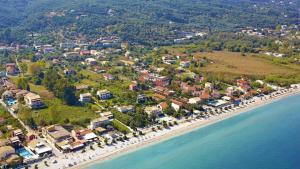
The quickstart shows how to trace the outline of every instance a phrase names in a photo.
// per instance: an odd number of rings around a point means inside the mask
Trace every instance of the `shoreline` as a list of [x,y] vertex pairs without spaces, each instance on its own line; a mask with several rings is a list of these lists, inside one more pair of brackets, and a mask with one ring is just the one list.
[[[87,167],[95,164],[99,164],[117,157],[122,156],[140,149],[148,147],[170,139],[186,134],[199,129],[219,122],[236,116],[250,111],[257,108],[267,105],[282,99],[300,94],[300,88],[296,89],[292,89],[282,94],[270,97],[270,95],[264,96],[263,99],[256,97],[249,100],[256,100],[252,102],[241,108],[233,109],[225,113],[220,114],[212,116],[206,119],[193,119],[188,122],[179,123],[179,125],[176,125],[169,129],[165,129],[154,132],[147,133],[146,135],[137,137],[138,138],[132,138],[128,141],[124,142],[118,142],[117,144],[110,146],[104,146],[104,148],[95,148],[95,150],[88,150],[87,153],[82,154],[81,152],[74,152],[69,160],[69,154],[63,156],[66,158],[65,162],[75,162],[74,166],[67,166],[68,163],[61,162],[57,164],[51,164],[48,168],[58,169],[59,168],[65,168],[78,169]],[[58,161],[64,159],[62,155],[62,157],[53,157]],[[86,159],[87,155],[90,158]],[[72,157],[75,157],[74,160]]]

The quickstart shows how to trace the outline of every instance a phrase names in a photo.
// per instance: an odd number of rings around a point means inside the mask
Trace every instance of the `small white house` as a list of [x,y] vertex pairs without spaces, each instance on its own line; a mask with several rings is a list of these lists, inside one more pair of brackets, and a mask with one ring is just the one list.
[[190,104],[199,104],[197,103],[201,102],[201,98],[199,97],[192,97],[194,98],[190,98],[188,102]]
[[80,98],[79,101],[83,103],[86,103],[91,102],[92,98],[92,97],[91,93],[83,93],[85,94],[80,94]]
[[97,90],[97,95],[99,98],[99,99],[103,100],[107,100],[111,98],[112,98],[112,93],[110,91],[106,90],[99,90],[98,92]]

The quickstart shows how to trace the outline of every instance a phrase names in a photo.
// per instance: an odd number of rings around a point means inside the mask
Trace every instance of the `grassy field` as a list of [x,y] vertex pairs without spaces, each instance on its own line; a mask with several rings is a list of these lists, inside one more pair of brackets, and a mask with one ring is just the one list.
[[53,99],[55,96],[43,86],[41,85],[35,85],[31,83],[30,84],[31,93],[32,92],[39,94],[42,98],[49,99]]
[[120,131],[124,133],[131,133],[130,129],[125,125],[119,121],[115,119],[112,121],[113,126],[115,127]]
[[78,83],[76,84],[82,84],[94,87],[98,85],[99,85],[99,83],[103,80],[103,76],[92,71],[88,70],[82,70],[78,73],[81,74],[87,77],[88,78],[83,79]]
[[[36,93],[40,95],[47,106],[47,108],[38,110],[33,110],[32,113],[33,117],[35,118],[38,123],[42,120],[46,122],[47,124],[55,122],[62,124],[64,124],[66,120],[73,124],[81,125],[86,124],[92,119],[98,117],[98,115],[88,106],[71,106],[63,104],[63,102],[59,99],[54,96],[52,92],[48,91],[44,86],[38,85],[30,84],[31,91]],[[52,116],[55,115],[55,117]]]
[[[279,59],[283,62],[279,62],[271,61],[275,58],[267,58],[263,55],[250,53],[243,56],[241,53],[224,51],[215,51],[210,53],[206,52],[199,52],[189,53],[193,56],[199,58],[205,58],[211,62],[200,69],[200,73],[201,72],[207,75],[212,76],[226,78],[227,80],[242,76],[243,75],[265,79],[270,82],[274,82],[282,84],[293,83],[300,83],[300,65],[293,63],[285,62],[285,58]],[[176,46],[172,46],[164,47],[161,50],[170,54],[174,55],[189,56],[185,53],[190,49],[194,49],[196,47],[193,45],[180,45]]]
[[240,53],[226,52],[215,52],[211,53],[196,53],[194,56],[202,58],[206,57],[208,59],[212,61],[210,64],[202,69],[203,71],[220,73],[218,72],[227,73],[247,75],[268,75],[273,74],[288,75],[295,74],[300,71],[299,70],[283,65],[279,65],[271,62],[271,61],[251,55],[242,56]]
[[54,99],[44,99],[44,101],[47,106],[47,108],[38,110],[34,110],[33,109],[32,114],[34,118],[37,122],[41,122],[41,120],[43,120],[48,124],[53,123],[57,123],[64,124],[67,122],[76,125],[84,125],[88,124],[90,120],[98,117],[100,116],[93,111],[87,106],[69,106],[62,103],[62,101],[56,98],[52,98]]

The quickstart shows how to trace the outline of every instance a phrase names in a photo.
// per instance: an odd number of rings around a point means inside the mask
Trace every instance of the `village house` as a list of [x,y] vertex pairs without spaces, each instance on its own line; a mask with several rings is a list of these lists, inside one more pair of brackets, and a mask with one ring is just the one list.
[[211,99],[211,97],[209,89],[204,89],[201,93],[201,95],[199,96],[203,101],[207,101],[207,100]]
[[185,61],[181,61],[180,64],[181,67],[185,68],[189,67],[191,62],[187,60],[183,60]]
[[135,91],[139,90],[139,86],[137,82],[138,81],[132,81],[130,85],[129,86],[129,90],[134,91]]
[[102,117],[95,119],[90,122],[89,129],[93,130],[99,127],[104,127],[109,124],[111,123],[111,119],[110,119],[106,117]]
[[219,99],[221,96],[220,92],[217,90],[213,90],[211,93],[211,97],[214,99]]
[[41,142],[36,139],[29,141],[27,146],[28,146],[29,149],[40,157],[44,157],[47,153],[47,155],[52,155],[52,148],[46,145],[42,142]]
[[52,126],[44,127],[42,130],[42,132],[45,138],[51,142],[53,144],[59,143],[64,141],[68,141],[68,142],[74,138],[71,137],[71,133],[61,126],[59,125],[50,125]]
[[7,159],[12,155],[16,153],[14,148],[10,146],[3,146],[1,147],[0,148],[0,161],[3,160]]
[[21,139],[20,141],[19,137],[15,136],[11,137],[9,139],[12,145],[15,146],[20,146],[21,144]]
[[74,70],[66,68],[64,71],[64,74],[67,75],[74,75],[76,72]]
[[168,54],[163,56],[162,55],[162,59],[163,63],[168,64],[175,64],[176,62],[176,60],[174,56]]
[[147,106],[147,108],[146,106],[144,110],[145,112],[149,117],[154,116],[159,117],[163,115],[162,111],[159,107],[155,106]]
[[207,82],[205,84],[205,89],[207,89],[212,90],[214,87],[213,83]]
[[190,104],[197,104],[201,103],[202,99],[199,97],[192,97],[194,98],[190,98],[188,102]]
[[40,96],[34,93],[30,93],[32,92],[29,93],[24,96],[24,98],[25,104],[29,107],[33,109],[43,108],[45,106]]
[[117,110],[122,113],[134,113],[135,109],[134,106],[130,105],[126,106],[121,106],[117,107]]
[[157,105],[157,106],[162,112],[166,110],[169,106],[167,102],[162,102]]
[[88,58],[86,60],[85,58],[85,62],[88,64],[86,65],[96,65],[97,63],[96,59],[92,58]]
[[71,42],[67,42],[65,43],[61,43],[60,42],[59,47],[65,49],[66,48],[67,49],[71,49],[75,47],[76,45],[76,44]]
[[92,101],[92,97],[91,93],[83,93],[85,94],[80,94],[80,96],[79,101],[83,103],[87,103]]
[[48,44],[47,45],[43,45],[42,50],[44,55],[45,54],[51,53],[55,51],[55,49],[52,45]]
[[86,90],[90,87],[87,85],[81,84],[83,85],[79,85],[75,86],[76,90]]
[[91,55],[91,52],[88,50],[81,50],[80,53],[81,56],[86,56]]
[[81,47],[75,47],[74,50],[74,52],[78,52],[78,55],[81,50]]
[[244,93],[246,93],[251,89],[250,84],[251,83],[247,80],[243,78],[239,79],[238,78],[237,83],[238,89]]
[[72,130],[72,136],[78,140],[80,140],[86,143],[87,142],[92,142],[98,140],[98,138],[96,134],[91,131],[93,130],[89,129],[84,129],[80,130]]
[[157,86],[152,89],[156,92],[163,93],[168,90],[169,90],[167,87]]
[[65,58],[71,59],[75,58],[78,58],[79,57],[79,53],[77,52],[67,52],[63,54]]
[[157,86],[168,86],[170,82],[168,77],[166,76],[158,76],[160,77],[156,77],[154,81],[154,84]]
[[228,106],[232,103],[228,101],[223,99],[219,99],[217,100],[209,100],[211,101],[207,102],[207,105],[212,106],[216,108],[220,108]]
[[7,63],[6,66],[6,75],[9,76],[9,75],[13,76],[19,74],[19,69],[18,69],[16,64],[14,63]]
[[20,139],[24,139],[25,136],[24,135],[23,131],[20,129],[16,129],[12,132],[14,137],[18,137]]
[[13,90],[17,89],[16,85],[13,83],[7,80],[5,80],[3,86],[5,89],[9,90]]
[[201,95],[201,91],[202,87],[201,85],[189,85],[189,84],[185,82],[181,82],[180,85],[181,88],[183,93],[189,93],[193,96],[199,96]]
[[91,55],[96,56],[100,55],[102,53],[100,51],[96,50],[92,50],[90,51]]
[[3,95],[1,96],[3,100],[13,100],[14,99],[14,95],[12,91],[8,90],[7,90],[1,94]]
[[178,111],[183,107],[184,103],[180,101],[173,99],[171,99],[171,104],[172,108],[176,111]]
[[96,92],[98,93],[96,93],[99,99],[102,100],[107,100],[112,98],[112,93],[109,91],[105,89],[106,90],[100,90]]
[[144,94],[139,94],[137,97],[137,103],[143,104],[144,103],[147,101],[147,96]]
[[29,142],[33,140],[37,139],[37,135],[33,132],[29,131],[31,132],[26,133],[25,137],[27,142]]
[[156,93],[152,95],[152,100],[153,98],[156,102],[157,101],[165,100],[167,98],[165,96],[157,93]]
[[230,86],[228,87],[227,87],[226,91],[226,95],[230,97],[236,96],[238,91],[239,91],[237,86]]
[[104,74],[103,75],[104,79],[107,80],[114,80],[115,79],[113,75],[106,73]]
[[22,98],[27,94],[30,92],[26,90],[19,90],[15,95],[17,99]]
[[112,112],[108,111],[106,112],[104,112],[100,113],[100,116],[103,117],[107,117],[109,119],[113,119],[113,115]]

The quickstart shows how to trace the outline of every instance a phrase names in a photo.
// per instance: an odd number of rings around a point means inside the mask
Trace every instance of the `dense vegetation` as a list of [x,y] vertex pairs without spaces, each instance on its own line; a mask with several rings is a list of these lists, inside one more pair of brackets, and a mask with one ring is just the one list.
[[31,33],[44,33],[40,40],[51,41],[55,38],[62,40],[66,38],[70,39],[76,35],[82,35],[85,37],[90,38],[101,35],[119,35],[123,40],[136,42],[144,44],[167,44],[171,42],[178,31],[197,30],[203,30],[212,32],[217,31],[231,31],[248,26],[259,27],[270,27],[274,28],[277,24],[294,24],[298,22],[300,5],[299,1],[293,0],[281,3],[277,1],[262,0],[258,1],[250,0],[214,0],[210,1],[202,0],[124,0],[122,1],[110,0],[7,0],[0,0],[0,42],[10,43],[11,42],[22,42],[32,40],[28,35]]

